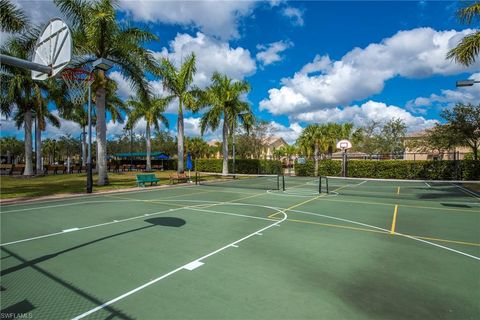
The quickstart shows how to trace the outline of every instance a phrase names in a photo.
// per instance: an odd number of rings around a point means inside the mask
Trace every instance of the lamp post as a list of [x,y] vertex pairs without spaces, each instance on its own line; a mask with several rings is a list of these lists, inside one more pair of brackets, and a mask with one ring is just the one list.
[[[236,165],[235,161],[236,153],[236,138],[235,140],[236,134],[236,129],[237,117],[235,117],[234,120],[233,124],[232,140],[232,173],[235,174],[236,172]],[[239,113],[238,116],[248,115],[248,112],[242,112],[244,113]]]
[[53,164],[55,164],[56,150],[56,139],[54,139],[52,140],[53,144]]
[[475,80],[471,79],[467,80],[460,80],[456,82],[456,87],[467,87],[472,86],[477,83],[480,83],[480,81]]
[[[88,87],[88,143],[87,166],[87,193],[92,193],[93,185],[92,159],[91,149],[92,141],[92,134],[91,99],[91,82]],[[113,62],[107,59],[101,58],[93,62],[94,69],[99,69],[105,72],[109,70],[109,69],[113,67]]]

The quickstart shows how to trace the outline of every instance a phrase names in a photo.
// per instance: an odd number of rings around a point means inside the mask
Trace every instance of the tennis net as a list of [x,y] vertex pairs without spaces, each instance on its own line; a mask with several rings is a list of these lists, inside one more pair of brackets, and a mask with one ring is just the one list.
[[283,176],[279,175],[275,175],[243,174],[224,174],[218,173],[196,172],[196,184],[199,185],[215,186],[253,189],[270,190],[280,190],[283,186]]
[[426,180],[410,180],[388,179],[355,178],[333,177],[321,177],[321,192],[352,196],[367,197],[405,199],[425,200],[438,201],[454,201],[467,198],[475,198],[480,199],[480,195],[478,191],[480,188],[480,181]]

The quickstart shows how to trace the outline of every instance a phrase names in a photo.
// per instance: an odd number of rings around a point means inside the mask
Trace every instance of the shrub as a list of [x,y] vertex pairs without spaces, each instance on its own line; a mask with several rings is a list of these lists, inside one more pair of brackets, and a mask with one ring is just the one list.
[[[393,179],[414,179],[437,180],[480,180],[480,161],[468,160],[464,160],[456,162],[451,160],[432,161],[430,160],[417,161],[405,160],[384,160],[380,161],[368,160],[350,160],[348,164],[348,177],[372,178]],[[337,176],[341,176],[341,161],[337,160],[321,160],[319,163],[319,175]],[[299,176],[314,176],[314,162],[310,160],[303,164],[295,164],[295,173]]]
[[[236,159],[235,163],[236,167],[236,173],[253,174],[281,174],[283,169],[281,161],[271,160],[245,159]],[[223,164],[223,159],[198,159],[193,163],[195,163],[197,171],[207,172],[211,172],[222,173]],[[233,172],[233,160],[230,159],[228,163],[229,172]]]

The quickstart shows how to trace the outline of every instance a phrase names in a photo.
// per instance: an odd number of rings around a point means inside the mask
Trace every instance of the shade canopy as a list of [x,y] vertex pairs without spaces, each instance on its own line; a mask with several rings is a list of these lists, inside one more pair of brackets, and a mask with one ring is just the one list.
[[[132,158],[139,157],[144,157],[144,159],[147,155],[146,152],[134,152],[132,153],[123,153],[113,154],[113,157],[122,158],[129,158],[134,157]],[[165,160],[169,159],[169,155],[166,154],[162,152],[152,152],[151,155],[152,158],[161,160]]]

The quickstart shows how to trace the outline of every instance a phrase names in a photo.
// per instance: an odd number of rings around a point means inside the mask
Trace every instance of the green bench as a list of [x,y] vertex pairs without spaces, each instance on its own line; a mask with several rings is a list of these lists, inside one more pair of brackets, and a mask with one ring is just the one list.
[[143,174],[139,175],[136,175],[137,183],[138,187],[143,187],[147,186],[144,184],[149,183],[151,184],[149,185],[153,185],[153,183],[157,184],[160,179],[156,178],[155,174]]

